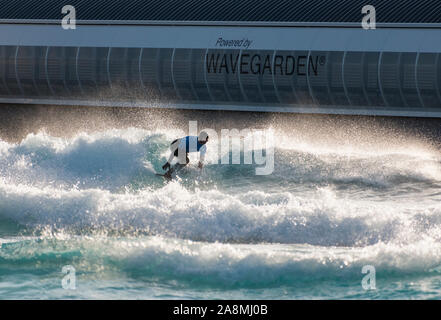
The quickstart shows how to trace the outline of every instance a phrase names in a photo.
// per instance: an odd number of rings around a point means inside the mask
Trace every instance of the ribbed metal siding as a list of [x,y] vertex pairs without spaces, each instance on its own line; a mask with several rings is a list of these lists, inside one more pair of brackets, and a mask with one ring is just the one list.
[[133,98],[143,99],[145,95],[145,91],[141,81],[142,75],[141,77],[140,62],[140,57],[142,53],[142,49],[138,48],[129,48],[126,53],[127,83],[128,89],[127,94]]
[[4,80],[10,94],[16,96],[21,96],[23,93],[22,89],[18,80],[17,72],[16,67],[16,59],[18,51],[18,47],[14,46],[8,46],[3,48],[4,50],[4,71],[3,69],[4,75]]
[[[286,76],[287,73],[291,73],[291,69],[295,71],[295,62],[294,52],[275,51],[275,57],[273,61],[274,69],[274,81],[276,89],[275,92],[277,96],[280,103],[287,104],[294,104],[298,102],[295,88],[293,84],[292,78]],[[285,58],[284,64],[283,61],[283,56],[287,57],[290,56],[294,58],[289,59]],[[282,67],[277,68],[276,65],[282,65]]]
[[260,76],[263,70],[262,69],[265,62],[264,61],[271,52],[259,51],[254,51],[246,50],[242,52],[242,58],[241,62],[245,65],[249,64],[250,68],[246,72],[239,74],[241,86],[246,100],[247,102],[256,103],[263,103],[264,99],[262,91]]
[[151,101],[156,101],[161,97],[161,93],[159,85],[159,80],[158,78],[160,70],[159,69],[159,59],[160,49],[153,48],[155,49],[141,49],[139,65],[140,75],[140,80],[144,90],[146,94],[147,99]]
[[108,20],[121,21],[125,20],[140,21],[221,21],[260,22],[361,22],[361,9],[365,4],[375,5],[377,12],[377,21],[387,23],[441,23],[441,2],[437,0],[371,0],[367,2],[363,0],[343,0],[337,1],[325,0],[200,0],[71,0],[67,2],[63,0],[1,0],[0,5],[0,19],[27,19],[58,20],[62,18],[61,9],[66,4],[75,6],[78,20]]
[[350,52],[346,54],[343,73],[346,91],[351,105],[369,105],[368,101],[366,96],[363,73],[363,62],[364,54],[360,52]]
[[388,106],[402,106],[404,103],[402,97],[400,79],[400,53],[384,53],[382,56],[380,68],[380,81],[382,88],[383,94]]
[[8,59],[7,61],[6,47],[0,47],[0,95],[4,95],[6,96],[10,94],[9,90],[6,83],[6,75],[7,69],[9,66]]
[[313,76],[309,77],[309,81],[312,92],[312,96],[314,97],[314,103],[322,105],[329,105],[333,103],[330,96],[329,77],[329,69],[326,65],[326,62],[329,58],[329,53],[325,52],[319,52],[315,51],[311,52],[311,56],[321,57],[322,61],[325,65],[316,76],[315,73]]
[[[219,102],[227,102],[231,100],[229,93],[227,90],[226,85],[227,77],[226,73],[223,74],[218,72],[219,70],[218,66],[224,54],[225,50],[207,50],[205,62],[205,74],[208,89],[213,100]],[[236,55],[238,50],[230,51],[230,55]],[[238,86],[235,86],[234,91],[238,91]],[[231,82],[230,84],[230,88],[233,89]]]
[[78,59],[80,51],[80,48],[72,47],[66,47],[63,53],[63,57],[66,62],[65,69],[66,73],[65,78],[66,86],[70,93],[72,97],[76,97],[82,95],[77,69],[78,65]]
[[416,53],[403,53],[400,60],[401,62],[401,72],[402,76],[401,85],[402,92],[407,105],[410,108],[420,108],[422,107],[417,86],[415,67],[416,63],[417,55]]
[[263,106],[267,108],[282,106],[296,106],[363,109],[388,108],[394,110],[441,110],[441,56],[436,53],[345,52],[225,50],[173,49],[42,47],[25,47],[5,46],[0,48],[0,96],[11,98],[41,98],[85,100],[141,101],[168,103],[204,103]]
[[176,49],[173,56],[173,77],[180,99],[184,100],[193,101],[198,100],[198,96],[194,88],[192,78],[192,49]]
[[330,58],[328,62],[330,67],[329,78],[331,100],[333,105],[342,106],[349,105],[349,100],[345,89],[343,73],[343,64],[345,56],[345,52],[333,52],[330,54]]
[[384,100],[383,98],[379,80],[379,65],[381,53],[370,52],[366,53],[364,65],[364,73],[367,96],[371,106],[380,106],[378,107],[384,106]]
[[269,57],[272,66],[268,73],[266,69],[259,78],[258,80],[262,95],[265,103],[280,103],[279,99],[276,94],[275,89],[275,85],[273,76],[274,72],[274,66],[273,62],[275,57],[275,51],[262,51],[265,53],[265,57]]
[[422,101],[425,107],[435,108],[441,104],[441,98],[439,88],[439,54],[433,54],[423,53],[425,54],[420,54],[416,72],[416,76],[418,81],[418,86],[420,93]]
[[[226,61],[230,63],[230,70],[228,74],[220,67],[223,73],[224,77],[224,81],[227,94],[229,101],[233,102],[237,101],[242,102],[249,101],[249,98],[246,94],[244,88],[244,82],[246,81],[240,72],[241,64],[246,64],[247,58],[242,59],[246,54],[241,55],[242,51],[240,50],[225,50],[223,53],[225,57],[230,57]],[[237,62],[236,72],[233,71],[232,60]]]
[[50,88],[53,95],[62,97],[69,95],[69,91],[66,84],[66,64],[65,53],[66,49],[59,47],[48,47],[47,50],[46,60],[48,84]]
[[127,83],[128,62],[127,54],[128,50],[127,48],[111,48],[109,51],[109,56],[107,60],[107,64],[109,75],[109,83],[112,89],[112,90],[116,90],[121,89],[121,93],[125,92],[128,88]]
[[176,89],[176,85],[173,74],[173,67],[174,49],[159,49],[159,60],[158,67],[160,71],[157,75],[159,85],[161,93],[161,100],[167,100],[170,102],[177,101],[179,93]]
[[211,95],[208,89],[206,78],[206,50],[202,49],[193,49],[191,52],[191,64],[192,68],[191,73],[191,80],[192,84],[197,96],[199,101],[212,101]]

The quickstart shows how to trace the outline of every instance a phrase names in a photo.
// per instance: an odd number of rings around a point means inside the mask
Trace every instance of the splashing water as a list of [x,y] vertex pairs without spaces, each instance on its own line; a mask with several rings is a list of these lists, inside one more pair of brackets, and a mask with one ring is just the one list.
[[[279,136],[275,148],[275,171],[269,176],[255,176],[254,165],[220,165],[212,153],[207,166],[200,172],[193,163],[170,184],[154,174],[161,171],[170,141],[175,138],[173,131],[155,132],[132,128],[88,134],[83,133],[71,138],[56,138],[44,133],[29,135],[19,143],[0,142],[0,298],[243,298],[247,299],[340,298],[441,298],[441,158],[438,151],[424,146],[395,146],[382,150],[324,147]],[[62,269],[67,264],[76,268],[78,291],[68,291],[61,287]],[[377,290],[366,291],[361,287],[362,269],[366,265],[376,266]],[[219,148],[215,141],[210,141],[209,148]]]

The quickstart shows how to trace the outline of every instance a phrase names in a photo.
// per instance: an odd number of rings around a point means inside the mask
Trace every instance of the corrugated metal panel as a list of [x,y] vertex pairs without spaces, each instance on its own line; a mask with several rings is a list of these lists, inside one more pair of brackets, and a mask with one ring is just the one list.
[[361,8],[367,4],[375,5],[377,13],[377,23],[441,23],[441,0],[371,0],[367,2],[363,0],[341,0],[337,1],[327,0],[68,0],[0,0],[0,19],[7,20],[62,20],[61,8],[66,4],[73,5],[77,12],[77,20],[116,21],[197,21],[278,22],[325,22],[358,23],[362,20]]

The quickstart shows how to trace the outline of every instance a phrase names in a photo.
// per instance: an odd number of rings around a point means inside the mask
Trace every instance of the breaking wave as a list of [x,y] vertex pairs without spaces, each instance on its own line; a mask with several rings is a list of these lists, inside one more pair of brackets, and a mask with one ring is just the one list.
[[317,150],[314,146],[284,142],[275,146],[274,172],[267,176],[255,176],[255,165],[221,165],[217,163],[220,156],[217,152],[210,153],[210,147],[217,151],[218,145],[214,140],[209,146],[209,164],[201,171],[192,165],[182,171],[177,179],[169,183],[155,175],[164,163],[169,142],[175,137],[173,132],[153,132],[134,128],[89,134],[83,133],[71,138],[56,138],[44,133],[30,134],[19,143],[0,142],[0,273],[7,272],[8,268],[44,268],[63,261],[77,264],[92,274],[117,272],[142,281],[181,281],[184,286],[192,284],[208,287],[239,288],[289,286],[330,277],[359,279],[361,266],[373,263],[388,274],[436,273],[441,263],[441,191],[441,156],[431,149],[402,147],[394,150],[363,151],[359,150]]

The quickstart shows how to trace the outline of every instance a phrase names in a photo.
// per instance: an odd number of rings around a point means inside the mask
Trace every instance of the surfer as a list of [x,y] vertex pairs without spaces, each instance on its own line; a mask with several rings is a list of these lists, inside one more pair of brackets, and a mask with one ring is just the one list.
[[[173,141],[170,147],[171,153],[167,162],[162,166],[163,170],[169,170],[163,175],[168,178],[171,178],[171,175],[175,169],[180,169],[185,166],[189,163],[188,153],[193,152],[200,152],[200,157],[198,167],[202,169],[205,157],[206,149],[206,144],[209,138],[207,132],[203,131],[197,136],[187,136]],[[175,166],[171,168],[171,163],[175,156],[178,158],[178,163],[179,167]]]

